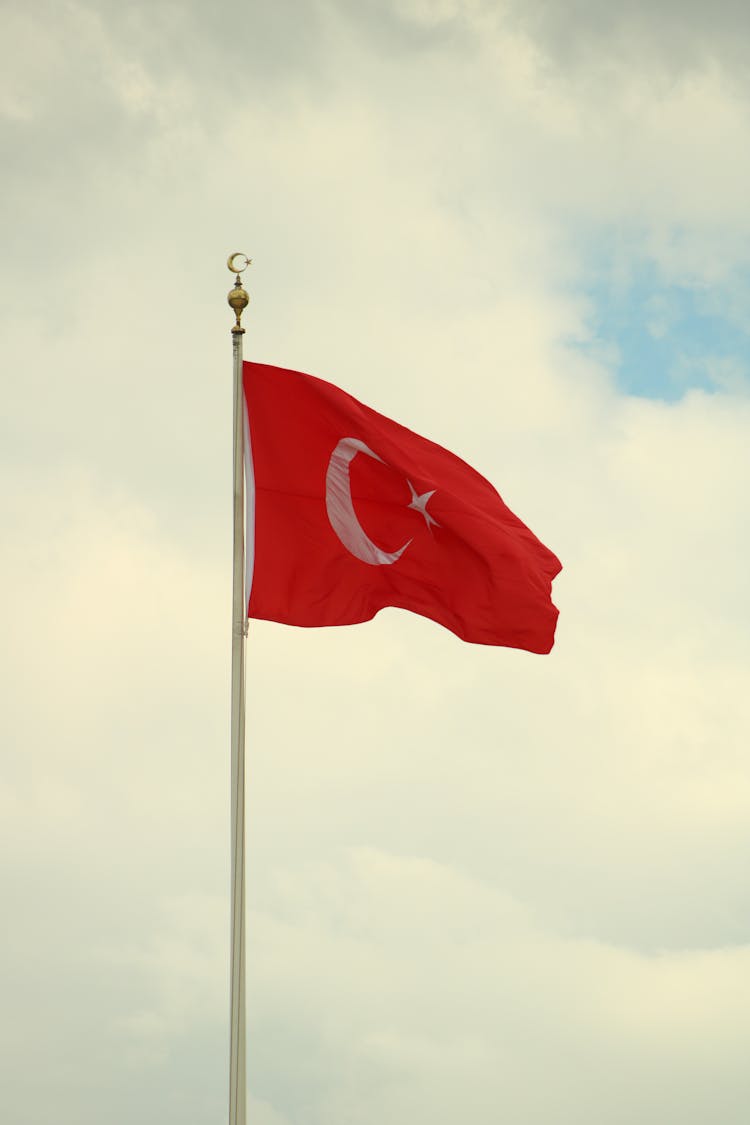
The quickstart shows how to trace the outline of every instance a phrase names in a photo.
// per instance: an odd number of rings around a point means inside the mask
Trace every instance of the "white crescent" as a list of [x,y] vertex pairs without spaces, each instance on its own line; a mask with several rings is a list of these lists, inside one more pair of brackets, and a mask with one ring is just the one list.
[[382,459],[359,439],[348,437],[339,441],[330,458],[326,475],[326,507],[329,520],[334,531],[346,549],[357,558],[370,565],[389,565],[395,563],[411,543],[411,539],[395,552],[389,553],[382,550],[368,538],[356,515],[351,494],[350,465],[359,452],[383,463]]

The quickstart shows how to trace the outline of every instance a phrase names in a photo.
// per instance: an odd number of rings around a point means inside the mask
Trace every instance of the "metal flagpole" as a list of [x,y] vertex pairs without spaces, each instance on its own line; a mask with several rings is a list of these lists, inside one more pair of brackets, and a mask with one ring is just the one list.
[[233,512],[233,581],[231,695],[231,882],[232,888],[231,927],[229,1125],[246,1125],[245,984],[245,646],[247,630],[247,608],[245,586],[244,471],[244,403],[242,373],[243,354],[241,316],[250,299],[241,282],[241,274],[251,262],[245,255],[236,252],[227,259],[227,266],[235,275],[235,285],[228,295],[228,302],[235,313],[236,321],[232,328],[234,404],[233,415],[233,475],[234,489]]

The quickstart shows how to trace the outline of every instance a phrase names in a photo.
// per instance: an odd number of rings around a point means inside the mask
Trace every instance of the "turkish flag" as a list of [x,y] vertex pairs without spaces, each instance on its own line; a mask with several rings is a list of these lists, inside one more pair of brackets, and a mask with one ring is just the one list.
[[303,373],[246,361],[243,373],[249,435],[246,463],[248,491],[248,616],[306,627],[352,624],[370,620],[382,607],[398,607],[431,618],[466,641],[548,653],[553,645],[557,611],[551,602],[551,583],[562,564],[510,510],[490,483],[457,456],[364,405],[333,385]]

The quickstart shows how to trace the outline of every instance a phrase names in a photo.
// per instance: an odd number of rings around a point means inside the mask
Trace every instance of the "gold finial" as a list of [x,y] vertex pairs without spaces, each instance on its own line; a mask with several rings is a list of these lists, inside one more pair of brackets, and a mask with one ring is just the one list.
[[227,297],[228,303],[235,313],[236,322],[232,329],[232,334],[243,334],[245,330],[241,325],[241,316],[249,301],[249,296],[241,283],[241,275],[251,263],[251,259],[241,252],[234,252],[227,258],[227,265],[230,271],[235,274],[235,285]]

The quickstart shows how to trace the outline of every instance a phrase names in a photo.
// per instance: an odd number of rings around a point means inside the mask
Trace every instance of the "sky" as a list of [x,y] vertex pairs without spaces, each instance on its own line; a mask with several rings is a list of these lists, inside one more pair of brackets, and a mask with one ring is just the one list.
[[750,893],[748,486],[750,471],[749,8],[735,1],[614,5],[603,0],[276,0],[272,3],[4,0],[0,77],[3,194],[0,272],[3,705],[0,711],[0,1110],[10,1125],[196,1125],[226,1119],[228,1073],[229,689],[231,593],[231,362],[228,253],[249,253],[246,356],[319,375],[458,454],[484,474],[565,566],[553,587],[561,618],[550,656],[464,644],[428,620],[390,609],[365,626],[311,631],[251,621],[248,642],[248,1068],[250,1125],[498,1125],[744,1125],[750,1111]]

